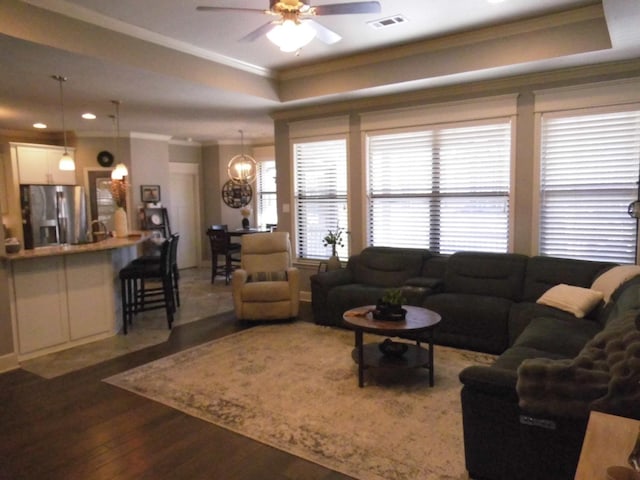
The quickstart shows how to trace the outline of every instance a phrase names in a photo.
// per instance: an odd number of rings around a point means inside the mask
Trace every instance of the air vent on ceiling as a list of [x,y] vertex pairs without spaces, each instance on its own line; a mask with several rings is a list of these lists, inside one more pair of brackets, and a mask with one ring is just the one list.
[[407,18],[400,14],[372,21],[367,22],[372,28],[377,29],[385,28],[400,24],[405,23],[409,20]]

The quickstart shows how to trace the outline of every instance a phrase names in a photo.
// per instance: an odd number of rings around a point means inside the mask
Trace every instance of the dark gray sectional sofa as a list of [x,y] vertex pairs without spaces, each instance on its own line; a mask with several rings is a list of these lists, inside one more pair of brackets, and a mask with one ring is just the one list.
[[312,305],[315,321],[324,325],[342,325],[342,313],[347,309],[376,302],[388,288],[402,288],[408,303],[428,308],[441,314],[442,320],[434,333],[437,344],[497,354],[497,361],[491,366],[472,366],[460,372],[466,466],[472,478],[492,480],[568,480],[573,479],[590,410],[594,409],[640,419],[640,335],[636,323],[640,310],[640,277],[633,278],[618,288],[606,305],[602,302],[581,319],[566,311],[537,303],[538,299],[553,286],[560,284],[589,288],[599,275],[615,266],[611,263],[514,254],[460,252],[450,256],[434,255],[429,250],[370,247],[350,258],[345,269],[317,274],[311,277]]

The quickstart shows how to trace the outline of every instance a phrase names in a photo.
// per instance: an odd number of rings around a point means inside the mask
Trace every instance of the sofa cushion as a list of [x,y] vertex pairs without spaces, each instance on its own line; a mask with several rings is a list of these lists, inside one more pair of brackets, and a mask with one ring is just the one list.
[[533,319],[540,317],[545,317],[562,318],[570,320],[575,318],[572,314],[555,308],[533,302],[521,302],[514,303],[510,311],[509,328],[509,341],[510,345],[514,344],[519,335],[523,332]]
[[636,276],[640,274],[640,266],[636,265],[620,265],[612,268],[599,275],[594,281],[591,287],[592,289],[597,290],[603,293],[605,303],[609,302],[613,293],[624,283]]
[[572,313],[576,318],[583,318],[595,308],[601,301],[603,297],[602,292],[581,287],[563,284],[559,284],[546,291],[536,302]]
[[536,256],[528,259],[524,284],[523,300],[534,302],[545,292],[552,287],[562,283],[586,288],[590,287],[594,279],[601,273],[616,265],[612,263],[588,261],[553,257]]
[[540,317],[532,320],[528,327],[522,333],[515,342],[514,346],[533,348],[551,353],[566,358],[573,358],[578,354],[588,341],[592,339],[601,329],[600,325],[596,322],[591,320],[573,318],[569,319],[563,319],[551,317]]
[[457,252],[450,257],[445,275],[445,284],[444,291],[448,293],[461,293],[503,298],[517,301],[521,298],[524,274],[526,266],[527,257],[519,254],[503,254],[472,252]]
[[442,293],[429,296],[424,300],[423,306],[440,314],[442,319],[434,331],[434,335],[438,343],[461,348],[465,348],[490,353],[500,353],[508,346],[508,325],[509,310],[513,302],[503,298],[471,294],[451,293]]
[[374,286],[391,288],[401,286],[408,279],[419,276],[423,263],[423,259],[429,255],[429,251],[416,249],[396,249],[388,247],[369,247],[361,252],[356,261],[352,262],[353,273],[355,282]]

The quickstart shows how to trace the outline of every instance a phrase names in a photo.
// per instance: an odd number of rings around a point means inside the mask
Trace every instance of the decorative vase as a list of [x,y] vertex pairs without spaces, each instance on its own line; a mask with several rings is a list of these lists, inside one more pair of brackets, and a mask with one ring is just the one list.
[[245,216],[242,220],[242,228],[245,229],[249,229],[250,227],[250,223],[248,218],[246,217]]
[[341,268],[340,258],[336,255],[332,255],[329,259],[327,263],[327,271],[337,270]]
[[128,221],[127,214],[123,207],[118,207],[114,213],[114,219],[115,237],[128,237]]

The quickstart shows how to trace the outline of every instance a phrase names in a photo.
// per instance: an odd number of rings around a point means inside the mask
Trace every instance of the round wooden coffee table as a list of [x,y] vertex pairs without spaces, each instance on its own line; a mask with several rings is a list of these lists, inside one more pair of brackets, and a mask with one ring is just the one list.
[[[404,305],[403,308],[407,311],[405,321],[382,321],[373,319],[374,304],[348,310],[342,315],[346,325],[355,330],[355,346],[352,355],[358,366],[358,380],[360,388],[364,386],[364,369],[369,368],[416,368],[421,367],[429,369],[429,380],[430,386],[434,386],[434,355],[433,332],[434,328],[441,320],[440,315],[426,308]],[[407,344],[407,351],[400,355],[385,354],[380,349],[380,343],[363,344],[363,335],[366,332],[391,337],[406,337],[413,334],[424,333],[429,348],[422,347],[420,340],[416,340],[416,344]]]

